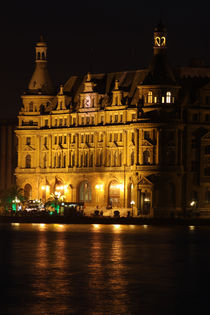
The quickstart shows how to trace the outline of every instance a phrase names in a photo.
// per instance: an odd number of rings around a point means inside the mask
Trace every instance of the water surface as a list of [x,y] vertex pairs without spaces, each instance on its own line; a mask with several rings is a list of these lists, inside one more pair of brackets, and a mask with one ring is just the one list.
[[209,290],[210,280],[210,227],[164,227],[109,225],[70,225],[48,224],[0,224],[0,270],[1,292],[0,314],[110,314],[179,314],[209,314],[210,298]]

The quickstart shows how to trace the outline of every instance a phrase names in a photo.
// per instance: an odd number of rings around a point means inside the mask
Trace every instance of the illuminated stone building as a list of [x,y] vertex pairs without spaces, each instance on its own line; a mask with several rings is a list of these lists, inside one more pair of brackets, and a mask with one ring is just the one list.
[[22,187],[29,198],[47,200],[51,193],[58,192],[68,201],[85,203],[85,213],[91,213],[97,208],[107,214],[113,214],[113,210],[119,210],[122,215],[126,215],[128,210],[132,215],[144,215],[148,216],[165,215],[191,210],[198,211],[202,214],[207,214],[210,209],[210,68],[192,66],[173,69],[168,63],[166,54],[167,36],[165,28],[161,24],[154,30],[154,54],[148,69],[104,74],[88,74],[83,77],[71,76],[64,86],[61,85],[58,94],[54,89],[47,70],[47,45],[42,39],[36,46],[36,63],[35,70],[26,91],[22,96],[22,107],[19,113],[19,122],[16,132],[18,139],[18,164],[16,170],[17,183]]

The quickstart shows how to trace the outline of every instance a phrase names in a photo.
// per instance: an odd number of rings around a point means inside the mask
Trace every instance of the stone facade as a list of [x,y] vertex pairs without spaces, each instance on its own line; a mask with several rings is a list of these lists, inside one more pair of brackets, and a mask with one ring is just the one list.
[[18,142],[18,164],[15,172],[18,185],[22,187],[29,198],[47,200],[52,193],[59,192],[67,201],[76,202],[84,201],[86,213],[91,213],[96,209],[103,210],[104,214],[112,215],[114,210],[119,210],[122,215],[126,215],[129,210],[132,215],[152,216],[177,214],[192,210],[206,216],[210,211],[210,69],[203,67],[189,67],[173,69],[168,63],[166,53],[167,36],[165,28],[159,24],[154,33],[154,55],[148,69],[104,74],[88,74],[82,77],[71,76],[64,86],[60,86],[59,92],[55,94],[47,69],[46,43],[42,40],[36,45],[36,67],[28,88],[22,96],[22,106],[18,117],[19,121],[16,131]]

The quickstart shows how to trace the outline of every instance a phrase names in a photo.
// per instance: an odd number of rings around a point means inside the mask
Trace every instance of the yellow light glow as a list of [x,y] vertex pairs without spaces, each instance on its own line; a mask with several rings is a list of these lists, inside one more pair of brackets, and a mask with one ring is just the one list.
[[146,197],[147,198],[144,198],[145,203],[146,202],[149,202],[150,200],[150,199]]
[[121,226],[117,224],[115,224],[113,225],[115,229],[120,229]]
[[97,229],[101,226],[98,224],[93,224],[93,227]]
[[15,226],[19,226],[21,224],[19,223],[11,223],[11,225]]
[[46,224],[42,223],[41,222],[40,227],[45,227],[45,225]]
[[195,228],[195,226],[189,226],[190,231],[191,230],[194,230]]
[[42,186],[41,189],[44,190],[45,190],[45,186]]
[[191,201],[190,206],[193,206],[197,203],[194,201],[195,200]]
[[96,186],[95,184],[95,188],[98,190],[103,191],[104,185],[102,184],[97,184]]
[[133,200],[129,203],[132,205],[136,204],[135,203],[135,201]]
[[148,228],[148,225],[143,225],[143,226],[145,229]]

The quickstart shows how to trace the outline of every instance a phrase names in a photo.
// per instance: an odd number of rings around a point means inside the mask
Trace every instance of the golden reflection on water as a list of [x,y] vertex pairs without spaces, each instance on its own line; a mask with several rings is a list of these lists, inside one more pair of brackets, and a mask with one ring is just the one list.
[[[108,305],[112,305],[112,314],[128,314],[126,300],[127,302],[127,282],[124,275],[125,267],[123,263],[123,252],[122,247],[121,232],[130,228],[126,226],[115,224],[111,226],[107,226],[96,224],[92,225],[93,236],[90,253],[90,263],[88,267],[89,271],[89,289],[94,292],[94,302],[95,306],[94,311],[103,311],[105,314]],[[107,244],[110,244],[110,239],[106,240],[107,235],[110,235],[111,239],[111,247],[107,248]],[[103,232],[107,231],[110,233],[104,235],[98,231]],[[96,309],[99,304],[101,309]]]
[[[67,294],[66,289],[66,280],[64,279],[65,271],[66,258],[65,251],[65,238],[63,237],[63,233],[59,233],[53,234],[53,239],[49,240],[49,236],[46,232],[39,234],[39,238],[35,250],[36,252],[34,265],[35,267],[34,273],[33,290],[36,299],[38,299],[43,306],[44,300],[48,299],[54,301],[60,296]],[[39,303],[33,305],[32,314],[39,314],[40,308]],[[46,228],[45,224],[36,225],[39,229],[41,231]],[[67,312],[68,307],[62,304],[62,312]],[[62,227],[58,225],[55,229],[59,229]],[[46,308],[46,314],[50,311]],[[53,270],[53,273],[50,272]]]

